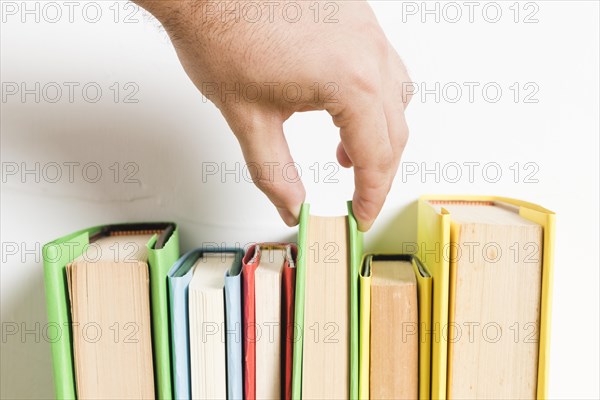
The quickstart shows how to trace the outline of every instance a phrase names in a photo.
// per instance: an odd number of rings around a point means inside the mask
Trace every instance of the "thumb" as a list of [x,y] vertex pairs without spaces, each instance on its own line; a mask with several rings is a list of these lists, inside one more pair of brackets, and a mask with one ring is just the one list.
[[269,199],[275,206],[284,222],[289,226],[297,226],[300,209],[305,197],[305,191],[300,175],[292,158],[283,130],[283,120],[271,115],[258,115],[251,112],[240,118],[227,118],[228,122],[239,142],[249,171],[254,183]]

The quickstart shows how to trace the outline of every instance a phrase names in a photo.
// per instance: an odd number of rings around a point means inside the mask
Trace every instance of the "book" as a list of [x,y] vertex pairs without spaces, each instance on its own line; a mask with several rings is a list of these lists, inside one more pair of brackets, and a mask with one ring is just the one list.
[[547,398],[547,378],[554,225],[554,213],[533,204],[505,198],[478,196],[426,196],[419,201],[419,251],[434,278],[434,327],[447,327],[445,332],[434,332],[436,339],[432,347],[432,398]]
[[[541,264],[542,226],[519,216],[518,210],[498,202],[484,201],[431,201],[432,205],[445,209],[452,215],[451,230],[450,280],[449,315],[448,386],[448,398],[536,398],[540,296],[541,292]],[[520,339],[519,334],[529,330],[526,338]],[[468,337],[461,332],[468,329]],[[507,334],[514,329],[516,334]]]
[[150,270],[150,278],[152,321],[153,350],[155,365],[156,394],[158,398],[167,400],[173,398],[173,393],[171,371],[171,364],[168,297],[167,276],[169,270],[179,257],[179,239],[176,224],[167,224],[162,234],[156,237],[156,242],[150,241],[148,245],[148,259]]
[[[400,254],[364,254],[360,277],[360,364],[359,399],[380,398],[409,398],[430,399],[431,333],[432,278],[429,272],[416,256]],[[416,320],[408,321],[397,321],[401,313],[390,309],[401,297],[389,299],[382,298],[382,292],[378,297],[378,285],[373,273],[372,264],[385,264],[409,266],[415,278],[416,288]],[[409,371],[412,377],[410,385],[403,382],[407,377],[397,370],[400,365],[411,365],[405,360],[407,353],[403,348],[412,340],[414,354],[415,338],[417,347],[418,361],[412,360],[413,369]],[[388,386],[400,391],[408,387],[412,388],[413,393],[382,393],[382,390],[388,391]],[[382,317],[382,310],[391,313],[392,317]],[[398,361],[397,366],[386,364],[391,361]],[[383,330],[371,325],[381,325]],[[418,389],[414,386],[418,381]]]
[[294,328],[294,303],[295,267],[297,251],[295,245],[283,244],[256,244],[249,248],[244,258],[242,274],[243,288],[244,366],[245,399],[291,399],[292,359],[292,348]]
[[188,289],[192,276],[193,266],[202,255],[208,253],[219,253],[223,252],[235,254],[236,260],[225,278],[225,292],[226,330],[233,333],[226,336],[227,366],[227,394],[229,399],[241,399],[243,395],[242,366],[242,347],[241,288],[241,261],[243,254],[241,249],[200,248],[191,251],[182,256],[173,266],[168,274],[170,316],[172,340],[174,399],[191,399],[190,361],[188,295]]
[[91,242],[114,233],[128,231],[155,231],[160,233],[154,234],[146,244],[148,255],[151,300],[152,334],[154,362],[155,394],[161,398],[171,399],[170,353],[169,349],[167,297],[166,290],[166,272],[178,257],[179,247],[178,229],[174,223],[135,223],[98,226],[81,230],[52,241],[44,245],[42,251],[44,266],[44,277],[48,322],[52,326],[58,327],[61,331],[60,339],[51,342],[53,372],[56,398],[69,399],[76,399],[76,386],[73,361],[70,304],[67,284],[66,265],[81,255]]
[[372,277],[371,284],[371,302],[370,371],[370,399],[416,399],[418,395],[418,315],[417,286],[415,274],[410,261],[382,260],[372,260],[370,265]]
[[362,236],[358,232],[356,222],[352,214],[352,204],[348,202],[349,215],[338,217],[321,217],[309,215],[309,204],[304,204],[301,210],[298,242],[299,248],[296,282],[295,315],[295,323],[300,336],[295,338],[293,361],[293,398],[358,398],[358,266],[362,252]]
[[226,344],[227,378],[227,398],[233,400],[239,400],[243,399],[243,350],[242,301],[242,287],[241,276],[243,252],[241,249],[237,249],[233,266],[226,274],[225,279],[225,314]]
[[189,349],[188,297],[188,289],[192,276],[192,268],[198,257],[193,255],[198,251],[191,251],[182,256],[172,267],[168,274],[168,281],[169,303],[171,334],[172,374],[174,399],[191,399],[191,383],[189,375],[190,366]]
[[[227,302],[226,277],[231,272],[239,274],[240,259],[237,253],[225,252],[206,252],[194,264],[188,290],[190,354],[191,398],[196,399],[226,399],[228,385],[227,376],[227,366],[226,337],[233,336],[235,341],[241,345],[241,325],[227,328],[226,321],[226,306]],[[233,312],[239,316],[241,310],[239,302]],[[242,377],[241,364],[237,374]],[[240,383],[239,389],[243,388]]]
[[371,319],[370,315],[371,309],[371,274],[369,265],[373,256],[369,254],[364,256],[359,273],[359,393],[358,398],[361,400],[368,400],[370,396],[370,329],[371,331],[370,323]]
[[121,234],[98,239],[66,267],[73,327],[73,348],[77,397],[84,399],[155,399],[152,352],[150,310],[150,297],[147,243],[152,234]]
[[283,271],[283,276],[282,291],[281,295],[283,299],[282,304],[281,324],[282,328],[282,352],[281,369],[283,376],[281,399],[292,399],[293,358],[293,348],[295,336],[295,298],[296,276],[296,269],[298,252],[296,246],[292,244],[287,247],[286,266]]

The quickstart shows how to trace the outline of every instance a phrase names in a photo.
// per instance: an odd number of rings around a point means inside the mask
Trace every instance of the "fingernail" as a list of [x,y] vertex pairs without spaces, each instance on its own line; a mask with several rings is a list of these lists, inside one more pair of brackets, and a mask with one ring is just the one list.
[[352,210],[357,223],[357,227],[360,232],[366,232],[370,229],[374,222],[374,219],[368,220],[360,217],[366,215],[366,213],[362,211],[364,209],[360,206],[362,204],[358,198],[356,192],[353,197],[352,204]]
[[296,226],[298,223],[298,217],[296,216],[290,211],[286,209],[282,208],[276,208],[279,213],[281,217],[286,224],[287,225],[291,227]]
[[362,232],[366,232],[372,227],[373,223],[374,222],[367,222],[369,223],[362,221],[357,221],[358,229],[358,230]]

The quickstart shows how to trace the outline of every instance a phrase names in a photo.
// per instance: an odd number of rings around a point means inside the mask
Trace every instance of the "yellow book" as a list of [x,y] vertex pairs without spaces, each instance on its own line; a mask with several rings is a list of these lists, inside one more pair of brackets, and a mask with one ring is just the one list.
[[366,254],[363,259],[362,267],[360,273],[359,298],[360,302],[359,317],[360,330],[359,335],[359,399],[369,399],[370,391],[370,352],[371,334],[370,330],[371,324],[371,264],[373,260],[380,261],[407,261],[411,263],[416,277],[417,285],[418,317],[419,321],[418,327],[419,349],[418,361],[419,365],[418,382],[419,399],[430,399],[431,336],[427,333],[431,331],[432,303],[432,277],[423,264],[415,256],[395,254]]
[[539,308],[539,329],[537,355],[537,368],[536,397],[540,399],[547,397],[549,343],[551,308],[555,213],[533,204],[508,198],[489,196],[424,196],[419,200],[418,221],[418,235],[419,257],[430,271],[434,281],[433,290],[433,321],[431,365],[431,399],[446,399],[449,392],[448,382],[451,372],[449,368],[449,354],[452,350],[454,343],[448,343],[448,337],[452,337],[451,320],[453,313],[450,307],[453,301],[450,297],[453,292],[452,285],[455,281],[456,275],[451,275],[452,271],[456,271],[456,244],[458,240],[459,223],[454,223],[452,214],[444,207],[443,203],[477,202],[510,207],[521,217],[538,225],[542,228],[541,286]]
[[369,382],[370,360],[370,300],[371,278],[370,269],[366,268],[371,263],[372,255],[367,255],[364,259],[359,274],[359,399],[364,400],[369,399]]

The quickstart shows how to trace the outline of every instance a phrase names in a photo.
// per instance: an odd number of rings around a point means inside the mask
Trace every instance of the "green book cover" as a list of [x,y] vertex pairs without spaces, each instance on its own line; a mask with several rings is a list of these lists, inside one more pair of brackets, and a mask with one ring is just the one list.
[[[349,393],[351,399],[358,399],[358,391],[359,345],[358,302],[359,266],[362,255],[362,233],[358,231],[357,224],[352,211],[352,203],[348,201],[348,235],[350,254],[350,332],[350,366]],[[294,341],[293,358],[292,399],[302,399],[302,362],[304,331],[304,300],[306,272],[307,240],[307,230],[310,208],[309,204],[304,203],[301,209],[299,220],[298,246],[300,250],[298,256],[296,276],[295,315],[295,323],[301,336]]]
[[149,243],[148,261],[150,268],[150,285],[152,316],[152,332],[156,394],[157,399],[173,399],[173,393],[171,371],[171,356],[169,308],[169,299],[167,285],[167,276],[170,269],[179,257],[179,242],[178,231],[175,226],[173,232],[167,242],[159,249],[154,248],[157,237],[153,237]]
[[148,259],[150,274],[150,284],[152,315],[152,332],[156,397],[160,399],[172,399],[168,310],[167,273],[179,256],[179,240],[176,225],[171,223],[149,223],[145,224],[124,224],[94,227],[75,232],[44,245],[43,250],[44,274],[48,321],[48,326],[61,332],[51,344],[56,399],[76,399],[76,388],[72,350],[69,294],[65,270],[66,265],[82,254],[90,242],[90,238],[114,228],[125,230],[149,229],[160,226],[169,230],[170,235],[160,236],[154,235],[148,243]]
[[75,399],[76,397],[71,341],[69,296],[65,270],[65,266],[74,259],[82,254],[84,249],[89,243],[89,237],[99,231],[100,227],[79,231],[46,244],[43,248],[44,274],[48,322],[48,326],[58,329],[60,333],[57,338],[51,342],[52,360],[54,374],[55,392],[57,399]]

